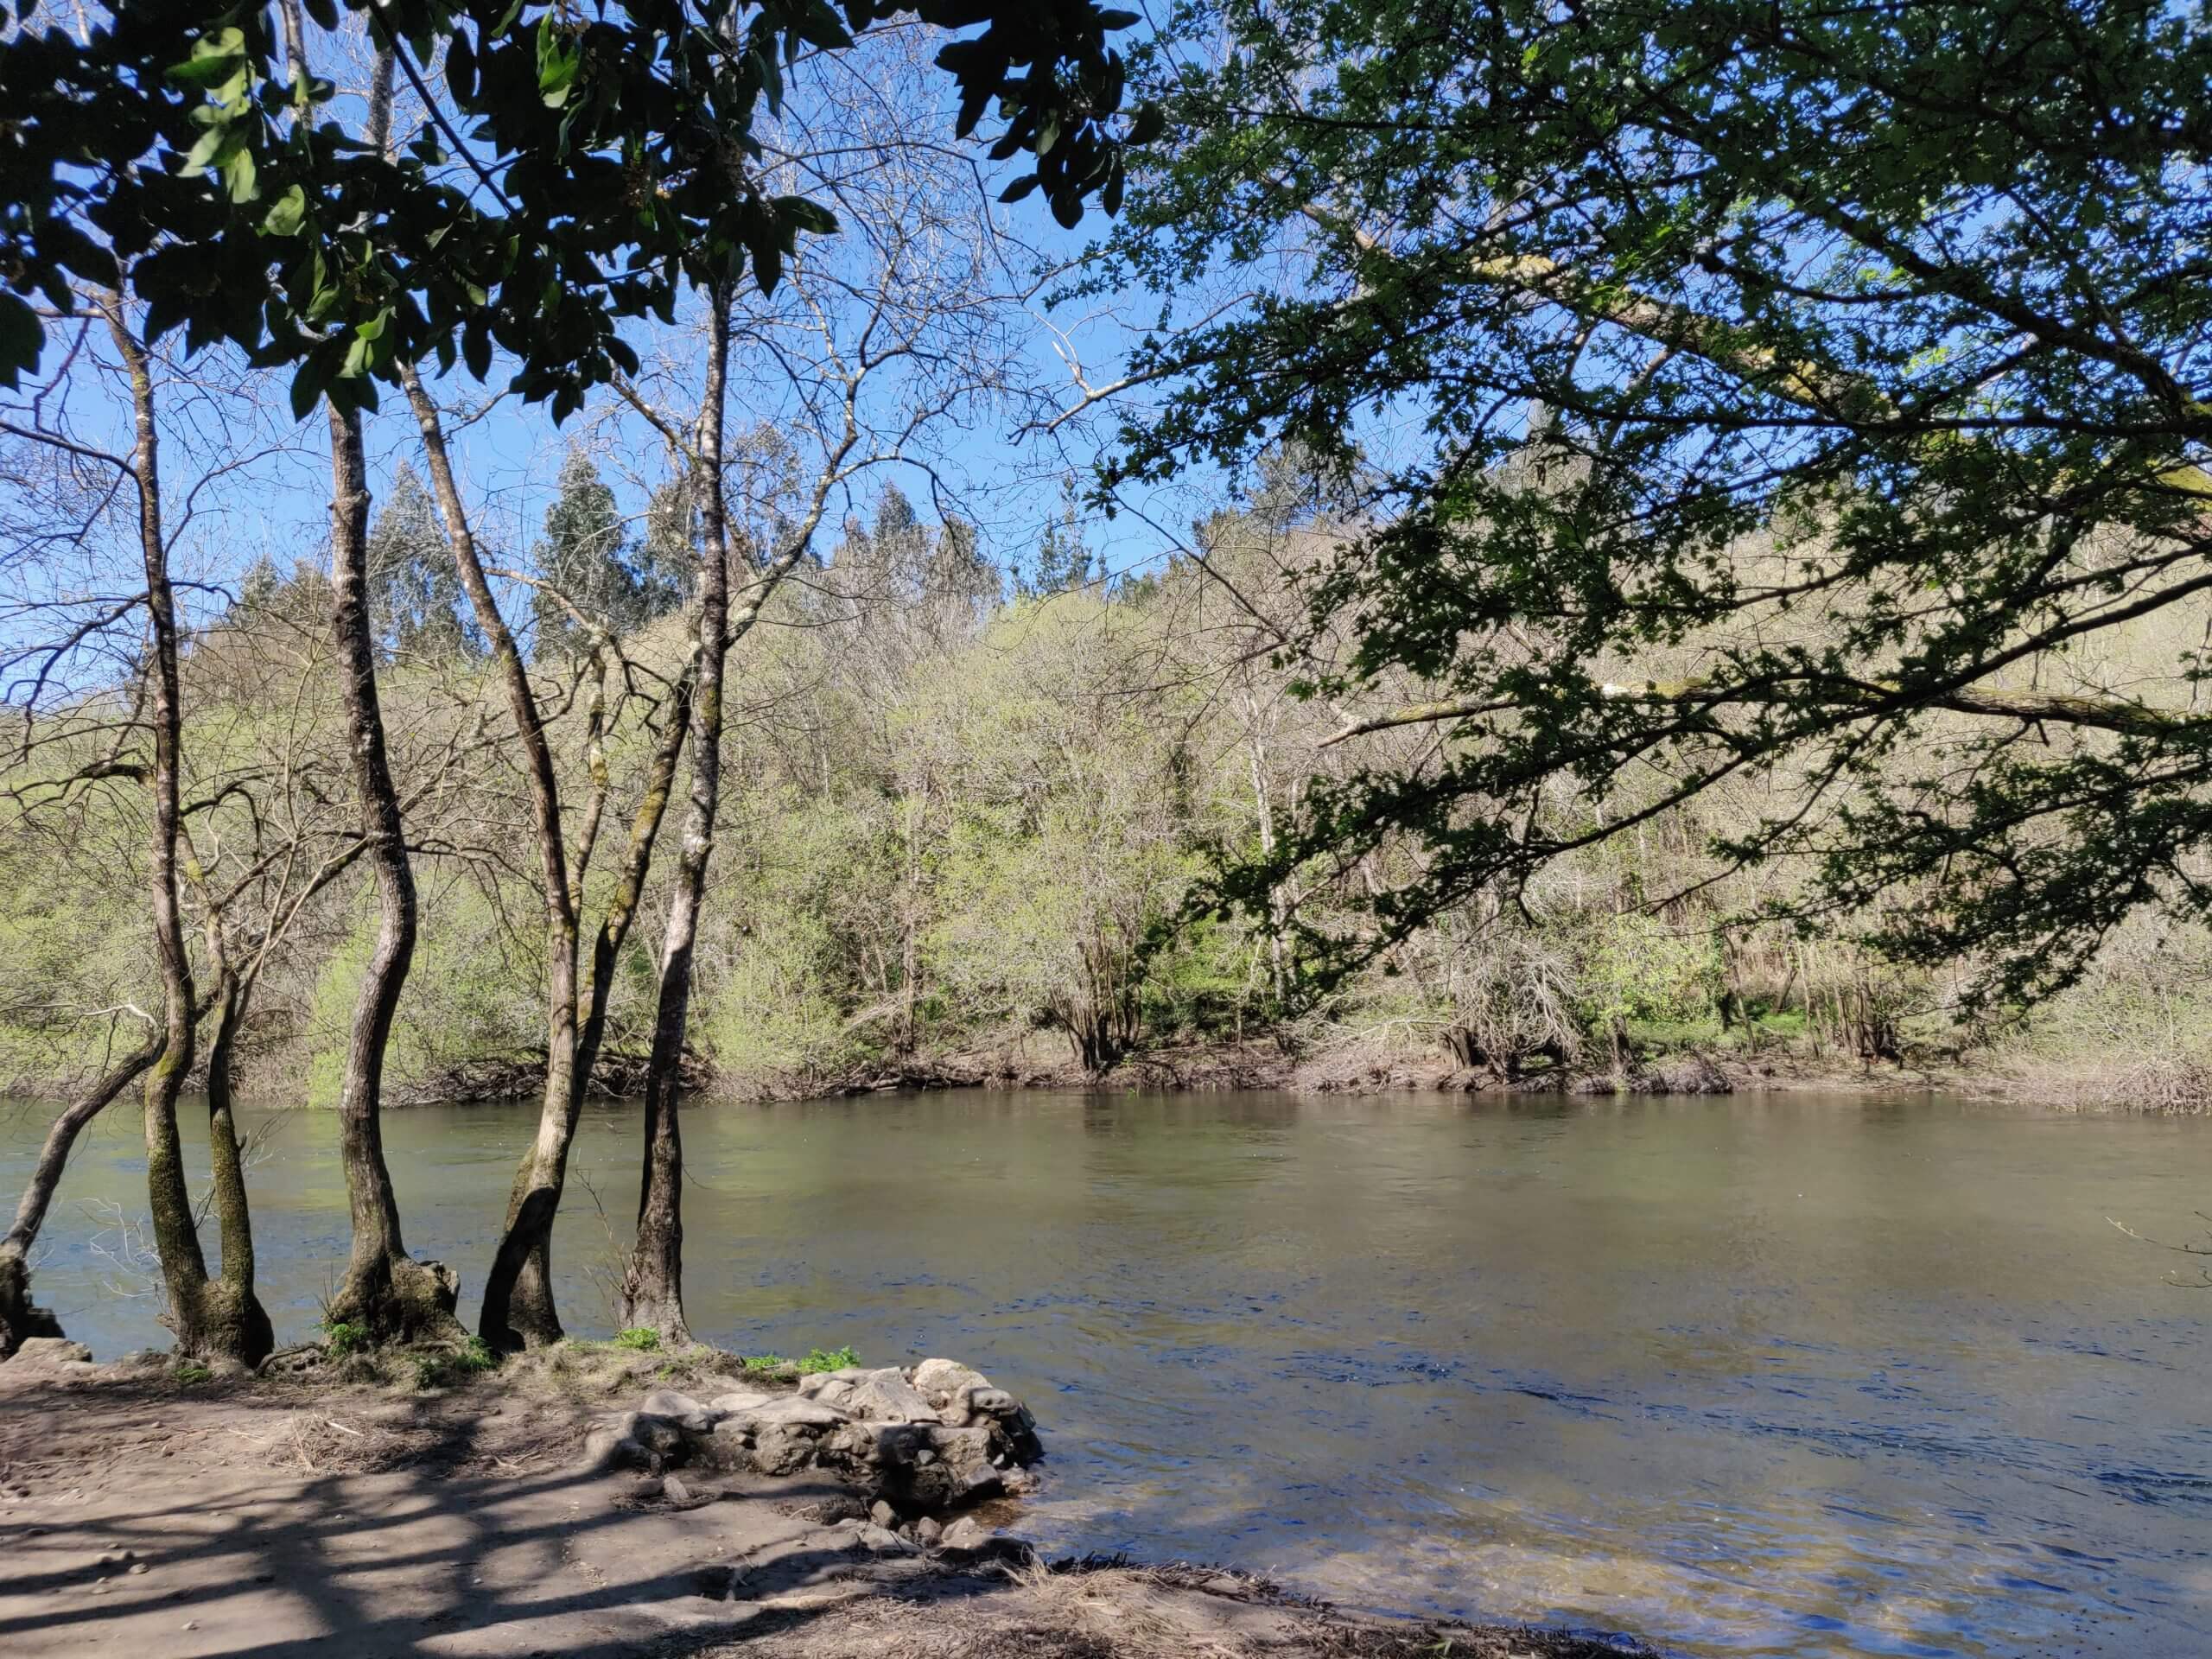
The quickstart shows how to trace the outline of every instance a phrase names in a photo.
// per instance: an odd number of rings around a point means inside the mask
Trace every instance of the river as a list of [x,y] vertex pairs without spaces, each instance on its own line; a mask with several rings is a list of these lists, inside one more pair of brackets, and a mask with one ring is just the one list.
[[[1230,1561],[1349,1605],[1632,1630],[1680,1654],[2198,1656],[2212,1649],[2212,1295],[2161,1282],[2182,1259],[2124,1236],[2106,1217],[2178,1241],[2212,1203],[2212,1122],[2082,1116],[1954,1101],[1795,1095],[1624,1101],[960,1093],[758,1108],[698,1104],[686,1112],[688,1308],[699,1336],[748,1352],[852,1344],[868,1363],[952,1354],[1028,1398],[1042,1424],[1049,1477],[1020,1528],[1050,1549]],[[36,1290],[103,1357],[162,1340],[130,1236],[145,1205],[134,1114],[120,1107],[87,1136],[49,1225]],[[410,1249],[459,1266],[469,1313],[534,1107],[515,1104],[398,1111],[385,1129]],[[306,1337],[346,1236],[331,1121],[296,1112],[250,1117],[262,1287],[283,1341]],[[582,1129],[556,1256],[564,1313],[576,1334],[607,1334],[603,1275],[634,1202],[635,1114],[594,1109]],[[0,1181],[11,1202],[43,1122],[36,1105],[0,1111]]]

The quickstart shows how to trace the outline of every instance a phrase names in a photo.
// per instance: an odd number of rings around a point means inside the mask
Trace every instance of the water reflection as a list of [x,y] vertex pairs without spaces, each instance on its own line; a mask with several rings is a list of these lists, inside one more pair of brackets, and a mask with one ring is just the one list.
[[[1346,1602],[1634,1628],[1683,1650],[1713,1653],[2196,1656],[2212,1644],[2212,1442],[2201,1412],[2209,1303],[2158,1286],[2162,1261],[2104,1225],[2107,1214],[2169,1224],[2212,1194],[2212,1125],[2073,1118],[1974,1105],[1784,1096],[1618,1102],[1299,1099],[1283,1096],[1049,1096],[976,1093],[695,1112],[687,1124],[689,1306],[701,1333],[752,1351],[852,1342],[870,1359],[957,1352],[1033,1398],[1045,1422],[1053,1478],[1024,1524],[1052,1546],[1232,1560]],[[493,1105],[395,1115],[386,1130],[412,1248],[480,1272],[530,1109]],[[327,1122],[299,1116],[277,1125],[254,1179],[266,1294],[283,1332],[303,1333],[343,1236],[341,1185]],[[118,1116],[71,1177],[38,1283],[104,1352],[156,1339],[149,1306],[101,1289],[85,1200],[143,1208],[130,1122]],[[588,1119],[556,1257],[573,1325],[605,1332],[591,1270],[613,1258],[633,1204],[634,1120],[610,1110]],[[36,1140],[29,1117],[0,1138],[11,1184]]]

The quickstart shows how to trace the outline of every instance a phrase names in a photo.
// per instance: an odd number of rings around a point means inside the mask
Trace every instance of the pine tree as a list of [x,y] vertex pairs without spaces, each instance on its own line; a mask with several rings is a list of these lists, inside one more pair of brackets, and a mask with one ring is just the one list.
[[1040,597],[1081,588],[1103,572],[1103,562],[1096,562],[1084,539],[1071,488],[1058,518],[1047,524],[1033,558],[1029,576],[1018,583],[1026,596]]
[[569,607],[618,634],[627,633],[680,607],[688,593],[695,562],[691,512],[680,484],[669,485],[655,494],[647,509],[643,541],[632,543],[613,491],[583,450],[571,449],[558,476],[556,497],[544,520],[544,534],[533,556],[541,581],[549,586],[537,589],[532,600],[537,653],[542,657],[571,654],[587,648],[590,635]]
[[371,620],[379,650],[389,658],[439,661],[481,653],[482,645],[473,625],[462,620],[462,594],[448,544],[431,498],[413,468],[404,462],[398,468],[368,538],[367,556]]

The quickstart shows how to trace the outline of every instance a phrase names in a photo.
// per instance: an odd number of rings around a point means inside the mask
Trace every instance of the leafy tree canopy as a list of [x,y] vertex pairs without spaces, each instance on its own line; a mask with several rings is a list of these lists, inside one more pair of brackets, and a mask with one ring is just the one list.
[[[1346,950],[1363,954],[1486,885],[1511,888],[1550,858],[1643,823],[1727,779],[1765,779],[1773,810],[1713,849],[1730,861],[1798,856],[1821,878],[1810,904],[1908,958],[1980,962],[1986,995],[2018,999],[2063,986],[2122,917],[2145,903],[2212,909],[2212,719],[2202,712],[2212,575],[2212,346],[2211,13],[2152,0],[1727,0],[1688,7],[1666,0],[1200,0],[1147,55],[1141,89],[1165,99],[1173,137],[1141,177],[1107,282],[1134,273],[1165,290],[1224,281],[1263,256],[1294,282],[1146,347],[1137,373],[1172,390],[1130,429],[1107,483],[1161,476],[1197,459],[1240,466],[1286,442],[1358,482],[1357,531],[1310,581],[1312,692],[1343,700],[1351,741],[1386,725],[1431,729],[1429,752],[1314,789],[1310,817],[1275,857],[1231,872],[1222,898],[1260,910],[1291,868],[1409,838],[1417,857]],[[1349,629],[1349,655],[1324,657],[1328,629]]]
[[[1112,209],[1122,194],[1122,60],[1106,38],[1137,18],[1086,1],[930,0],[906,8],[875,0],[636,0],[596,8],[493,0],[292,0],[276,7],[208,0],[134,0],[79,23],[31,3],[0,10],[0,103],[10,129],[0,162],[0,385],[38,363],[43,332],[30,296],[68,314],[73,279],[132,289],[146,302],[151,338],[182,326],[192,347],[228,340],[273,363],[297,364],[293,401],[302,414],[322,395],[372,404],[376,381],[432,356],[486,374],[495,344],[519,362],[516,389],[563,416],[634,355],[616,332],[623,317],[671,311],[678,283],[734,283],[747,270],[772,289],[799,234],[836,228],[820,204],[765,188],[753,128],[760,107],[777,108],[789,65],[904,10],[969,34],[939,54],[958,86],[963,136],[995,101],[1007,124],[994,154],[1028,152],[1055,213],[1072,223],[1093,191]],[[315,74],[296,3],[325,31],[354,10],[434,113],[388,156],[330,118],[334,84]]]

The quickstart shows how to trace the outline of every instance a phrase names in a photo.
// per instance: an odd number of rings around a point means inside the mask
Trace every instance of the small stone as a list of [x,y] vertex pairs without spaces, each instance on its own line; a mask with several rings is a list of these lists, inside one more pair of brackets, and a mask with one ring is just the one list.
[[199,1628],[197,1620],[187,1620],[182,1626],[182,1630],[188,1632],[195,1630]]
[[662,1485],[662,1496],[671,1503],[683,1503],[690,1502],[693,1495],[690,1488],[676,1476],[671,1475],[664,1478]]
[[913,1530],[917,1541],[926,1547],[936,1547],[944,1534],[944,1527],[933,1517],[924,1516],[914,1523]]
[[856,1540],[859,1544],[874,1554],[903,1554],[911,1551],[913,1546],[893,1531],[872,1522],[861,1522],[856,1530]]
[[895,1529],[898,1524],[897,1513],[887,1502],[879,1499],[871,1506],[868,1517],[878,1526],[888,1529]]
[[146,1564],[143,1562],[133,1562],[127,1569],[129,1575],[142,1575],[147,1573],[149,1569]]
[[963,1517],[944,1530],[940,1541],[941,1546],[948,1549],[978,1550],[988,1546],[991,1534],[972,1517]]

